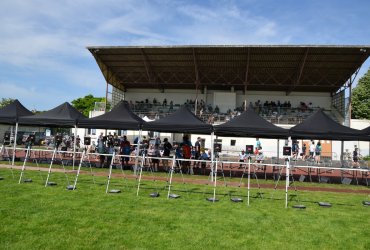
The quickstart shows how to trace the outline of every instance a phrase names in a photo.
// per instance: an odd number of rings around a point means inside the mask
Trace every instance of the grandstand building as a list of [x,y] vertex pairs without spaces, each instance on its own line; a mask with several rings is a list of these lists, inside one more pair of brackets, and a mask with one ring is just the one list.
[[[370,46],[260,46],[132,46],[110,47],[87,47],[95,59],[106,81],[106,97],[111,99],[113,106],[123,99],[128,101],[135,112],[142,117],[157,119],[177,110],[180,106],[186,103],[192,106],[195,113],[205,121],[216,124],[224,122],[241,113],[247,106],[252,105],[257,112],[268,121],[283,127],[288,127],[301,122],[318,108],[322,108],[335,120],[350,127],[351,105],[351,88],[362,65],[370,55]],[[223,138],[223,149],[238,150],[246,145],[250,139]],[[338,149],[332,142],[328,142],[327,151],[333,155]],[[266,142],[268,151],[277,151],[274,143]],[[176,135],[172,135],[172,140],[180,140]],[[206,147],[210,140],[205,137]],[[353,148],[351,143],[348,148]]]

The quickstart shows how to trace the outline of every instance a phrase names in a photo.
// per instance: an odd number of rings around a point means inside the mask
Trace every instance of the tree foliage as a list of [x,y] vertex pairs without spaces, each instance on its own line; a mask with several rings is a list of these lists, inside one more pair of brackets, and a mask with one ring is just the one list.
[[357,119],[370,119],[370,67],[369,69],[365,75],[359,79],[357,86],[353,89],[352,96],[352,118]]
[[95,104],[97,102],[105,102],[105,98],[103,97],[95,97],[91,94],[89,95],[84,96],[86,97],[78,98],[72,101],[72,106],[74,107],[86,116],[88,117],[90,111],[94,110]]
[[9,98],[2,98],[0,102],[0,108],[2,108],[7,105],[15,101],[15,99]]

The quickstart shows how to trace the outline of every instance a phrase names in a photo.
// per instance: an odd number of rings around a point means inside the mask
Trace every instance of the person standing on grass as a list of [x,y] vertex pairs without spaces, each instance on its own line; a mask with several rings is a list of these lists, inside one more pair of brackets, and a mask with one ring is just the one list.
[[[197,160],[200,158],[201,150],[201,139],[202,138],[198,137],[196,142],[195,143],[195,154],[194,159]],[[199,162],[195,162],[194,164],[195,165],[193,166],[198,168],[199,166]]]
[[154,170],[153,171],[157,172],[159,167],[159,161],[158,157],[160,156],[158,145],[152,144],[150,144],[148,152],[148,156],[151,157],[156,157],[149,160],[150,167]]
[[[209,160],[209,155],[204,151],[206,150],[202,149],[201,152],[199,159],[204,161]],[[206,168],[207,163],[205,162],[201,162],[201,170],[203,173],[204,174],[205,174]]]
[[[243,148],[239,154],[239,162],[245,162],[245,161],[247,157],[247,156],[244,149]],[[240,164],[239,167],[239,169],[243,168],[243,164]]]
[[[167,138],[164,138],[163,151],[163,156],[161,157],[165,158],[169,158],[171,150],[172,150],[172,146],[170,142],[169,143]],[[163,159],[162,161],[164,169],[167,171],[168,171],[168,159]]]
[[98,139],[97,148],[97,150],[99,154],[99,160],[101,169],[102,168],[104,167],[105,155],[101,155],[103,154],[107,153],[106,152],[105,140],[104,139],[103,133],[101,133]]
[[293,160],[297,160],[298,158],[299,150],[299,146],[298,141],[294,140],[293,140],[292,144]]
[[314,159],[315,147],[316,149],[315,144],[314,140],[313,139],[309,149],[309,152],[310,156],[309,154],[310,159]]
[[261,143],[259,139],[260,138],[256,138],[256,143],[255,148],[258,149],[263,146],[261,144]]
[[301,154],[302,160],[305,160],[306,158],[306,152],[307,148],[305,142],[302,147],[302,151]]
[[321,163],[320,162],[321,157],[321,153],[322,149],[320,141],[319,140],[315,148],[315,159],[317,164]]
[[129,166],[128,164],[130,156],[129,158],[129,156],[131,152],[131,146],[129,141],[128,141],[126,136],[123,136],[123,137],[120,143],[120,154],[125,156],[123,156],[121,157],[121,161],[122,169],[128,168]]
[[[183,158],[184,159],[190,159],[191,157],[191,150],[192,144],[190,140],[188,135],[185,135],[184,134],[182,143],[180,145],[182,150]],[[189,174],[193,174],[193,169],[191,163],[190,165],[190,161],[183,161],[183,166],[187,168],[188,168],[188,170]]]
[[360,167],[359,160],[359,155],[357,146],[355,144],[355,147],[353,153],[353,166],[354,168],[358,168]]

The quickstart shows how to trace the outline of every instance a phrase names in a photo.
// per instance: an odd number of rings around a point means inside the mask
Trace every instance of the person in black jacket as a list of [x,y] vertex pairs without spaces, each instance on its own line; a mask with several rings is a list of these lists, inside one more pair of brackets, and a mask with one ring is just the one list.
[[[171,150],[172,150],[172,146],[170,142],[169,143],[167,138],[164,138],[163,150],[163,154],[162,157],[165,158],[169,158]],[[163,164],[163,168],[166,170],[164,171],[168,171],[168,159],[163,159],[162,162]]]

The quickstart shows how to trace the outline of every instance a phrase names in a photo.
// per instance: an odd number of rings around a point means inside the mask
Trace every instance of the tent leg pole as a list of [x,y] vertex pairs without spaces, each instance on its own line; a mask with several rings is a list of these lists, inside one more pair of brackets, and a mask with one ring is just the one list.
[[109,170],[108,181],[107,179],[106,193],[108,193],[109,186],[112,172],[112,167],[115,156],[115,152],[113,152],[112,157],[112,159],[110,163]]
[[[73,185],[73,190],[75,190],[77,183],[77,182],[81,168],[82,164],[82,160],[81,160],[79,164],[79,165],[75,179],[74,186]],[[82,157],[83,160],[83,158],[85,155],[85,150],[82,154],[81,158]]]
[[55,156],[56,152],[57,149],[55,148],[53,152],[51,162],[49,168],[48,173],[45,184],[45,187],[47,187],[47,185],[51,172],[51,170]]
[[142,159],[140,166],[140,171],[138,183],[137,192],[137,196],[139,195],[140,185],[141,184],[142,172],[144,165],[145,158],[145,154],[143,152]]
[[141,139],[142,135],[142,131],[140,128],[139,132],[139,136],[138,139],[137,148],[135,161],[134,170],[134,174],[136,177],[137,173],[138,159],[139,158]]
[[286,163],[286,187],[285,194],[286,192],[285,197],[285,208],[289,207],[288,206],[288,191],[290,183],[289,176],[290,166],[290,162],[289,162],[290,160],[288,156]]
[[[17,139],[18,127],[18,123],[17,121],[14,135],[13,149],[13,153],[12,162],[11,166],[14,166],[15,157],[16,155],[16,143]],[[14,179],[14,176],[13,177]]]
[[247,200],[247,204],[249,207],[250,203],[250,174],[251,162],[251,158],[249,155],[248,160],[248,187]]
[[73,170],[75,170],[75,161],[76,149],[77,129],[77,125],[75,125],[75,127],[74,134],[75,134],[74,138],[74,142],[73,155]]
[[20,185],[25,169],[25,165],[27,160],[29,156],[30,146],[27,147],[27,148],[25,157],[21,171],[20,177],[19,179],[19,183]]
[[[176,159],[175,161],[175,155],[173,156],[172,165],[170,171],[170,178],[169,182],[168,189],[167,199],[169,199],[169,197],[171,189],[172,181],[173,173]],[[183,181],[184,183],[184,180]]]
[[211,167],[212,165],[211,170],[211,180],[213,183],[214,179],[214,132],[212,132],[211,135]]

